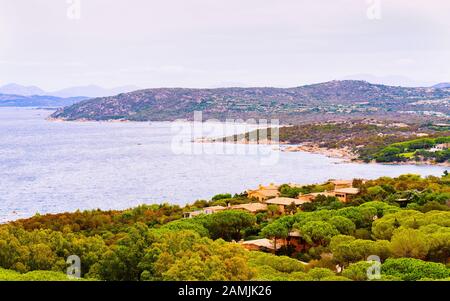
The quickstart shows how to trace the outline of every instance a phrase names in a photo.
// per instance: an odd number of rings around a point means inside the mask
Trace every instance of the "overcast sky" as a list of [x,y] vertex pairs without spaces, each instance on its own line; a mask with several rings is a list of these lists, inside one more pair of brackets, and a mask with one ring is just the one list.
[[156,87],[276,86],[285,87],[345,78],[377,76],[380,81],[408,85],[427,85],[450,80],[450,0],[381,0],[381,13],[377,8],[377,0],[138,0],[81,0],[80,18],[76,20],[77,10],[67,2],[78,0],[0,0],[0,85],[12,82],[39,86],[50,91],[70,86],[92,84],[110,87],[132,84],[144,88]]

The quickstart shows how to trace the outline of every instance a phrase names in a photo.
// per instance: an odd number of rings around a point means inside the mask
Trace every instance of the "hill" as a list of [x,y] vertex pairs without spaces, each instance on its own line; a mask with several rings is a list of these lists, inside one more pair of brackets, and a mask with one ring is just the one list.
[[[341,122],[333,122],[315,123],[281,127],[276,132],[275,142],[290,145],[283,150],[290,151],[305,151],[367,162],[375,161],[384,163],[389,162],[404,162],[448,165],[450,154],[448,147],[450,140],[450,131],[445,127],[437,127],[430,123],[410,124],[391,122],[383,122],[376,120],[364,119]],[[257,143],[267,143],[266,140],[272,140],[272,130],[261,129],[245,134],[208,140],[214,142]]]
[[80,97],[90,98],[93,97],[102,97],[116,95],[122,93],[138,90],[139,88],[135,86],[124,86],[112,88],[104,88],[99,86],[93,85],[78,86],[70,87],[56,91],[46,91],[38,87],[34,86],[27,86],[11,83],[6,85],[0,86],[0,94],[16,95],[25,96],[33,96],[37,95],[42,96],[51,96],[63,98]]
[[57,111],[51,117],[66,120],[76,120],[80,119],[97,120],[168,121],[178,119],[193,119],[193,111],[202,111],[205,118],[215,118],[221,120],[228,118],[277,118],[284,122],[297,122],[315,116],[319,118],[324,118],[324,113],[330,119],[340,116],[385,116],[403,114],[408,118],[412,115],[418,116],[423,115],[441,117],[447,117],[450,113],[450,89],[418,88],[410,88],[389,86],[373,84],[363,81],[346,80],[329,82],[292,88],[230,88],[208,89],[166,88],[140,90],[109,97],[91,99]]
[[39,88],[40,87],[32,86],[25,86],[13,83],[5,85],[4,85],[0,87],[0,94],[20,95],[23,96],[42,95],[46,95],[46,92]]
[[432,87],[435,88],[444,89],[448,88],[446,89],[450,88],[450,82],[446,82],[448,83],[440,83]]
[[69,106],[86,99],[85,97],[79,97],[63,98],[51,96],[37,96],[39,95],[29,96],[14,95],[4,94],[0,94],[0,107],[60,107]]

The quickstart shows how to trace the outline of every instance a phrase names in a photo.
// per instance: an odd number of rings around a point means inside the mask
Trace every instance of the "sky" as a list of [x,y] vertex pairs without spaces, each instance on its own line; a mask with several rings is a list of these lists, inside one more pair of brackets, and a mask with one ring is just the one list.
[[72,86],[93,84],[108,87],[135,85],[142,88],[165,87],[184,87],[263,86],[289,87],[338,79],[367,79],[371,81],[408,86],[427,86],[442,82],[450,82],[450,1],[444,0],[200,0],[0,0],[0,85],[13,82],[25,85],[36,85],[47,90],[56,90]]

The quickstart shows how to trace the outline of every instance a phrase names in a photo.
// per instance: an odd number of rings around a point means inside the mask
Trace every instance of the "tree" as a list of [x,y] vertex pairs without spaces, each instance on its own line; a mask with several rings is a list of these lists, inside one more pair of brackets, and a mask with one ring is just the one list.
[[333,253],[334,258],[339,264],[344,265],[348,265],[349,263],[361,261],[365,260],[371,255],[378,255],[382,260],[390,256],[389,246],[389,242],[384,240],[376,241],[358,239],[352,240],[345,236],[341,236],[332,242],[331,249]]
[[271,223],[262,229],[261,234],[262,235],[267,238],[275,240],[274,241],[274,250],[277,250],[277,245],[276,243],[277,239],[285,239],[288,237],[289,233],[289,229],[287,225],[279,220],[276,221]]
[[292,187],[286,184],[284,184],[279,187],[280,195],[280,196],[284,197],[293,198],[297,198],[299,194],[303,192],[303,188],[297,187]]
[[417,230],[401,228],[394,232],[391,242],[391,250],[394,255],[398,257],[410,257],[420,259],[422,259],[426,257],[430,248],[430,246],[426,235],[421,232]]
[[307,273],[310,278],[314,281],[318,281],[322,280],[326,278],[333,277],[335,276],[334,272],[328,269],[324,268],[313,268]]
[[318,244],[324,246],[328,245],[332,237],[339,234],[338,230],[332,225],[326,222],[322,221],[311,221],[300,227],[298,229],[303,239],[310,244]]
[[[337,215],[345,217],[349,219],[355,224],[357,228],[359,228],[367,226],[371,224],[373,220],[373,216],[377,215],[376,214],[376,209],[375,209],[371,207],[348,207],[337,210]],[[372,216],[370,215],[373,214]]]
[[285,213],[288,214],[295,214],[297,211],[297,207],[295,203],[296,202],[292,202],[292,203],[285,207]]
[[145,250],[150,246],[158,239],[153,232],[149,232],[148,227],[144,224],[140,223],[136,223],[133,227],[129,227],[119,240],[108,250],[100,261],[98,266],[95,266],[95,270],[98,271],[100,279],[116,281],[138,281],[143,270],[139,265],[145,253]]
[[51,270],[52,267],[56,260],[56,258],[50,247],[47,245],[42,243],[38,243],[30,246],[30,270]]
[[439,263],[427,262],[421,260],[410,258],[401,258],[397,259],[388,259],[383,263],[381,268],[382,274],[394,276],[399,278],[405,281],[415,281],[423,279],[444,279],[450,277],[450,269],[444,265]]
[[354,263],[350,264],[347,268],[346,267],[342,273],[343,276],[355,281],[364,281],[368,280],[367,273],[368,269],[374,264],[371,262],[365,261],[361,261],[359,262]]
[[419,228],[419,231],[423,233],[427,236],[429,242],[430,248],[428,254],[427,259],[444,263],[446,263],[450,257],[450,228],[441,226],[434,224],[423,226]]
[[355,237],[348,235],[340,235],[333,236],[330,242],[330,250],[333,252],[337,246],[341,245],[342,244],[351,242],[355,240]]
[[191,230],[196,232],[202,236],[209,236],[209,232],[203,225],[205,221],[204,220],[202,216],[198,217],[196,217],[191,219],[187,219],[177,220],[169,223],[160,228],[165,229],[167,229],[176,231],[187,230]]
[[162,233],[157,242],[153,244],[151,248],[147,249],[144,257],[138,267],[145,269],[140,276],[148,280],[183,281],[243,281],[252,279],[255,272],[248,264],[248,251],[238,244],[234,243],[227,243],[221,239],[214,241],[208,238],[201,238],[197,233],[189,231],[168,231]]
[[234,240],[239,241],[242,236],[242,230],[249,227],[253,226],[256,222],[256,217],[249,213],[241,211],[235,210],[226,210],[209,216],[205,223],[205,226],[208,230],[212,239],[216,239],[221,238],[228,241]]
[[305,265],[298,260],[284,256],[278,256],[271,254],[260,252],[251,252],[249,262],[252,266],[258,269],[268,266],[274,269],[279,272],[284,273],[305,272]]
[[354,223],[349,219],[345,217],[341,216],[334,216],[327,222],[332,225],[342,234],[350,235],[353,234],[356,229],[356,227]]
[[213,197],[212,200],[212,201],[216,201],[226,199],[231,199],[232,197],[232,195],[227,193],[228,194],[219,194]]
[[390,240],[392,236],[394,231],[399,227],[404,225],[408,221],[413,221],[414,219],[419,220],[423,214],[417,211],[413,210],[402,210],[395,213],[384,216],[384,217],[373,222],[372,227],[372,232],[377,239],[383,239]]

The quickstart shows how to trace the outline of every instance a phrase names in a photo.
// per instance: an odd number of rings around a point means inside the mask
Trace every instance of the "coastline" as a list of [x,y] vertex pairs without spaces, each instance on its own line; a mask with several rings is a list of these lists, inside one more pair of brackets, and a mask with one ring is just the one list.
[[285,142],[276,142],[268,140],[254,141],[249,141],[244,139],[239,141],[215,141],[220,138],[211,139],[209,138],[200,138],[192,141],[196,143],[222,143],[245,144],[279,145],[278,150],[282,152],[303,152],[322,155],[334,159],[341,159],[343,163],[373,164],[390,165],[404,165],[427,166],[437,166],[450,167],[450,162],[439,163],[426,161],[420,162],[415,161],[401,162],[368,162],[358,159],[358,155],[356,154],[348,148],[341,148],[337,149],[321,147],[315,143],[307,143],[296,145],[292,145]]
[[62,118],[55,118],[50,116],[45,119],[45,120],[51,122],[74,122],[85,123],[89,122],[108,123],[128,123],[133,121],[122,119],[116,119],[118,120],[113,119],[103,120],[99,120],[83,119],[69,120]]
[[[439,163],[427,161],[417,162],[418,161],[398,162],[368,162],[358,159],[358,155],[348,148],[337,148],[339,149],[321,147],[316,143],[307,142],[302,144],[294,145],[284,142],[274,141],[266,139],[257,141],[249,141],[245,139],[242,139],[238,141],[217,141],[225,138],[218,137],[214,138],[204,138],[199,138],[192,141],[194,143],[222,143],[245,144],[249,144],[253,145],[257,144],[266,145],[278,145],[281,152],[303,152],[323,155],[329,158],[337,159],[341,159],[343,163],[377,164],[388,165],[404,165],[427,166],[437,166],[450,167],[450,162],[445,162]],[[63,118],[55,118],[50,116],[45,120],[52,122],[83,122],[128,123],[133,121],[122,119],[115,120],[113,119],[103,120],[78,119],[76,120],[67,120]]]
[[371,164],[394,165],[405,165],[428,166],[437,166],[450,167],[450,162],[445,162],[439,163],[427,161],[417,162],[418,161],[396,162],[377,162],[373,161],[369,162],[365,162],[362,160],[358,159],[358,155],[353,152],[347,148],[334,149],[328,148],[323,148],[316,144],[306,144],[302,145],[294,146],[289,147],[282,151],[294,152],[299,151],[323,155],[330,158],[335,158],[342,159],[346,162],[350,163]]

